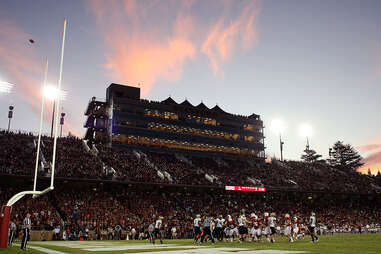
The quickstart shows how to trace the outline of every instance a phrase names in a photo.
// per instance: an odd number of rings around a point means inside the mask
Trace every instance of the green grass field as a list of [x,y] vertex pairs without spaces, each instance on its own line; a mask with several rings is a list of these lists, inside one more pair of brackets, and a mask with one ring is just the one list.
[[236,242],[232,243],[217,243],[215,246],[208,243],[202,246],[193,244],[191,240],[165,240],[164,245],[160,247],[160,244],[153,246],[146,241],[74,241],[60,241],[28,242],[28,249],[26,252],[19,249],[19,243],[16,243],[14,247],[6,249],[0,249],[0,254],[11,253],[52,253],[56,254],[73,253],[92,253],[96,254],[121,253],[139,253],[143,252],[154,253],[172,253],[176,254],[187,253],[195,253],[225,254],[229,253],[252,254],[267,254],[320,253],[361,254],[371,254],[381,253],[381,234],[365,234],[361,235],[346,235],[322,236],[318,243],[311,243],[309,236],[303,240],[299,240],[293,243],[289,243],[285,237],[278,237],[275,243],[271,244],[266,242],[262,243],[240,243]]

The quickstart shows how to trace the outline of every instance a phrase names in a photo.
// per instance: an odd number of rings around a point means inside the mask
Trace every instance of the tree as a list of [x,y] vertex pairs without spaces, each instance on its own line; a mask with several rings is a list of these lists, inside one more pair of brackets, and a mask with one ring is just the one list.
[[301,156],[301,159],[306,162],[311,163],[317,162],[322,156],[322,155],[317,154],[315,150],[307,148],[306,148]]
[[363,159],[359,153],[349,144],[345,144],[344,145],[342,141],[337,141],[330,150],[330,157],[328,161],[329,161],[330,165],[337,168],[351,171],[355,171],[358,168],[363,165],[362,160]]
[[371,176],[372,175],[371,172],[370,168],[368,168],[368,175]]

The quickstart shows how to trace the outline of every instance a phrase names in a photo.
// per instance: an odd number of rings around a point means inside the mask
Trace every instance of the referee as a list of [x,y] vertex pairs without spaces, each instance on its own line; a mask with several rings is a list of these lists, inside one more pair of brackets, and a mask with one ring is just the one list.
[[12,221],[10,222],[9,231],[8,246],[11,247],[15,237],[16,231],[17,228],[15,223]]
[[215,242],[212,232],[213,232],[212,219],[210,216],[206,216],[206,217],[203,223],[204,223],[203,233],[201,239],[200,244],[203,244],[204,240],[208,237],[210,237],[211,241],[214,246]]
[[22,250],[26,250],[26,246],[30,236],[31,224],[30,213],[28,212],[23,222],[23,236],[22,240],[21,247]]

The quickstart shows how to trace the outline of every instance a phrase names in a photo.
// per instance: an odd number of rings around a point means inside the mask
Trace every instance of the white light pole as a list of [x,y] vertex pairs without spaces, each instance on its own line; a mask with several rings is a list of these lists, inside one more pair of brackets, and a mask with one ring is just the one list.
[[310,136],[311,138],[312,132],[313,134],[312,127],[308,124],[302,124],[300,127],[300,134],[302,137],[306,137],[306,150],[309,150],[310,149],[309,140]]
[[282,140],[282,135],[285,129],[285,125],[284,125],[283,121],[282,121],[278,119],[274,119],[271,123],[271,129],[272,129],[274,133],[279,134],[280,149],[281,161],[283,161],[283,148],[284,142]]

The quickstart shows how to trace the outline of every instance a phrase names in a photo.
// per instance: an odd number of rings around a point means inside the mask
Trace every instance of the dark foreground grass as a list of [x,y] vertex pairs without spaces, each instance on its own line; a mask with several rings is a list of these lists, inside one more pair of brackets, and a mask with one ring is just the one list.
[[[313,254],[317,253],[348,254],[381,254],[381,234],[358,234],[354,235],[346,235],[324,236],[321,237],[319,242],[313,244],[308,236],[303,240],[299,240],[293,243],[289,243],[285,237],[278,237],[275,244],[266,243],[252,243],[248,242],[244,243],[228,243],[222,242],[212,246],[210,243],[204,244],[211,248],[227,247],[236,248],[246,248],[252,250],[280,250],[303,251]],[[54,242],[30,242],[29,246],[39,246],[47,249],[59,251],[66,253],[89,253],[89,251],[79,249],[79,248],[66,247],[51,245]],[[151,251],[155,251],[163,253],[170,251],[175,254],[180,253],[183,248],[172,249],[160,248],[158,246],[152,249],[139,250],[107,251],[90,252],[95,254],[124,253],[133,253]],[[16,247],[5,249],[0,249],[0,254],[11,253],[26,253],[35,254],[46,253],[28,248],[27,252],[19,250],[19,246],[14,246]],[[108,244],[112,243],[112,246],[134,244],[147,244],[147,241],[103,241]],[[193,245],[192,240],[166,240],[165,244]],[[90,241],[86,244],[97,244],[102,243],[102,241]],[[210,249],[211,254],[216,252]],[[74,242],[66,242],[70,244]]]

